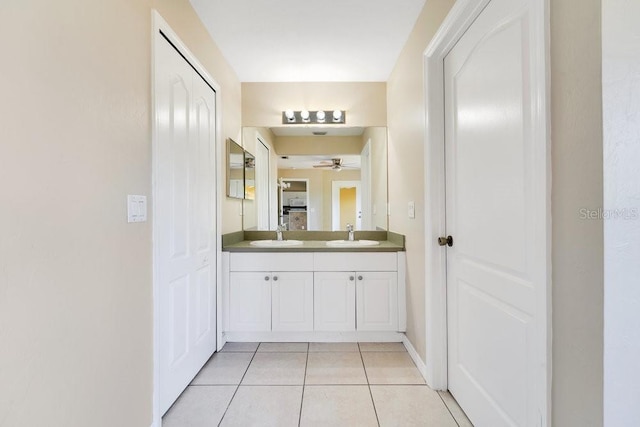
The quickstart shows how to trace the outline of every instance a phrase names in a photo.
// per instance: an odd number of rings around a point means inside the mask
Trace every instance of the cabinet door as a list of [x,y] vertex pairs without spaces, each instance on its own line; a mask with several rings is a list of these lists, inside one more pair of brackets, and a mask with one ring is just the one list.
[[309,272],[294,273],[292,272],[274,272],[272,275],[272,331],[313,331],[313,273]]
[[230,331],[271,331],[271,274],[268,272],[230,272],[229,292],[230,308],[229,312]]
[[397,272],[356,272],[357,329],[360,331],[398,331],[398,315]]
[[319,331],[355,331],[355,273],[343,272],[318,272],[314,274],[314,330]]

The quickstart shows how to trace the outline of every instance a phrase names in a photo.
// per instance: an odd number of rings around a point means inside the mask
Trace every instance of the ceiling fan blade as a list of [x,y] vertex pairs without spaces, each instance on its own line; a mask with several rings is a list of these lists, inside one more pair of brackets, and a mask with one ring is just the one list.
[[332,164],[328,164],[324,165],[320,164],[321,165],[313,165],[314,168],[331,168],[335,166]]

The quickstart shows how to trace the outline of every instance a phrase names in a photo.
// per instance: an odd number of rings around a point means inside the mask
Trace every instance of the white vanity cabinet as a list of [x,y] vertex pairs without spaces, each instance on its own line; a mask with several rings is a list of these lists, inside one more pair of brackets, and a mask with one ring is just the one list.
[[[337,330],[344,331],[353,330],[352,324],[345,324],[346,328],[338,329],[339,323],[328,324],[334,329],[318,329],[318,319],[327,319],[332,320],[342,314],[341,303],[347,294],[350,298],[355,290],[355,304],[350,302],[350,306],[356,311],[351,314],[357,331],[399,331],[398,286],[398,254],[391,252],[381,252],[335,253],[327,252],[317,253],[314,259],[315,276],[316,282],[314,286],[316,294],[330,294],[322,287],[331,287],[342,292],[341,297],[336,290],[326,301],[314,301],[315,307],[316,330]],[[344,282],[344,289],[336,285]],[[340,303],[329,303],[330,298]],[[325,279],[318,283],[318,277]],[[320,326],[325,327],[326,322],[322,322]]]
[[235,253],[230,256],[229,268],[228,305],[228,329],[232,331],[247,332],[288,331],[313,331],[313,257],[312,253],[296,254],[268,253]]
[[356,297],[357,329],[361,331],[398,331],[398,284],[396,272],[356,272]]
[[270,273],[260,272],[231,272],[229,276],[230,287],[229,288],[229,329],[237,331],[271,331],[271,278]]
[[308,331],[313,329],[313,274],[309,272],[231,272],[229,294],[230,329],[244,332],[253,331],[257,332],[272,331]]
[[314,300],[313,273],[309,272],[278,272],[272,274],[271,289],[272,331],[309,331],[313,330],[313,308]]
[[314,272],[314,330],[319,331],[356,331],[356,295],[355,274],[346,272]]
[[223,256],[223,284],[221,296],[223,317],[221,333],[225,333],[228,339],[240,341],[247,340],[350,340],[371,339],[390,340],[401,339],[399,333],[406,331],[405,270],[405,252],[225,252]]

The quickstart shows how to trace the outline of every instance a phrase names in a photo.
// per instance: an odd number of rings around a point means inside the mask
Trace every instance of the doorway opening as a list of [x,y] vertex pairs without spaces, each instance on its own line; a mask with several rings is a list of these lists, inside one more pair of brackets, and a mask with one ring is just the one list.
[[280,215],[279,225],[284,227],[288,230],[309,230],[311,222],[309,217],[310,205],[310,196],[309,179],[305,178],[279,178],[279,190],[278,194],[279,198]]
[[361,181],[332,181],[332,231],[346,230],[347,224],[353,225],[355,230],[362,230],[362,202]]

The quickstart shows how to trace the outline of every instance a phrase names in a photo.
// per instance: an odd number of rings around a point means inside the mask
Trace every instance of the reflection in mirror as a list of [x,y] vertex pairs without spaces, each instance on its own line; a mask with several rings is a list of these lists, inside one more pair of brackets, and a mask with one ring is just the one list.
[[256,171],[255,158],[252,154],[247,151],[244,151],[244,198],[247,200],[254,200],[256,197]]
[[278,184],[279,219],[278,223],[290,230],[308,230],[308,226],[309,186],[309,180],[304,178],[290,178],[288,179],[280,178]]
[[[244,128],[242,137],[251,140],[258,134],[270,148],[273,164],[269,173],[270,196],[267,209],[270,220],[265,223],[270,225],[262,229],[274,229],[278,224],[290,229],[321,230],[345,230],[347,224],[352,224],[356,230],[388,230],[387,205],[387,127],[348,128],[282,127],[277,128]],[[256,229],[257,217],[268,214],[256,212],[257,204],[246,200],[243,204],[243,226],[245,230]],[[306,190],[297,194],[292,188],[302,182],[306,182]],[[292,222],[291,211],[295,212],[295,222]],[[327,132],[322,137],[317,134]]]
[[227,139],[227,197],[234,198],[243,199],[245,191],[244,184],[244,151],[241,146],[231,139]]

